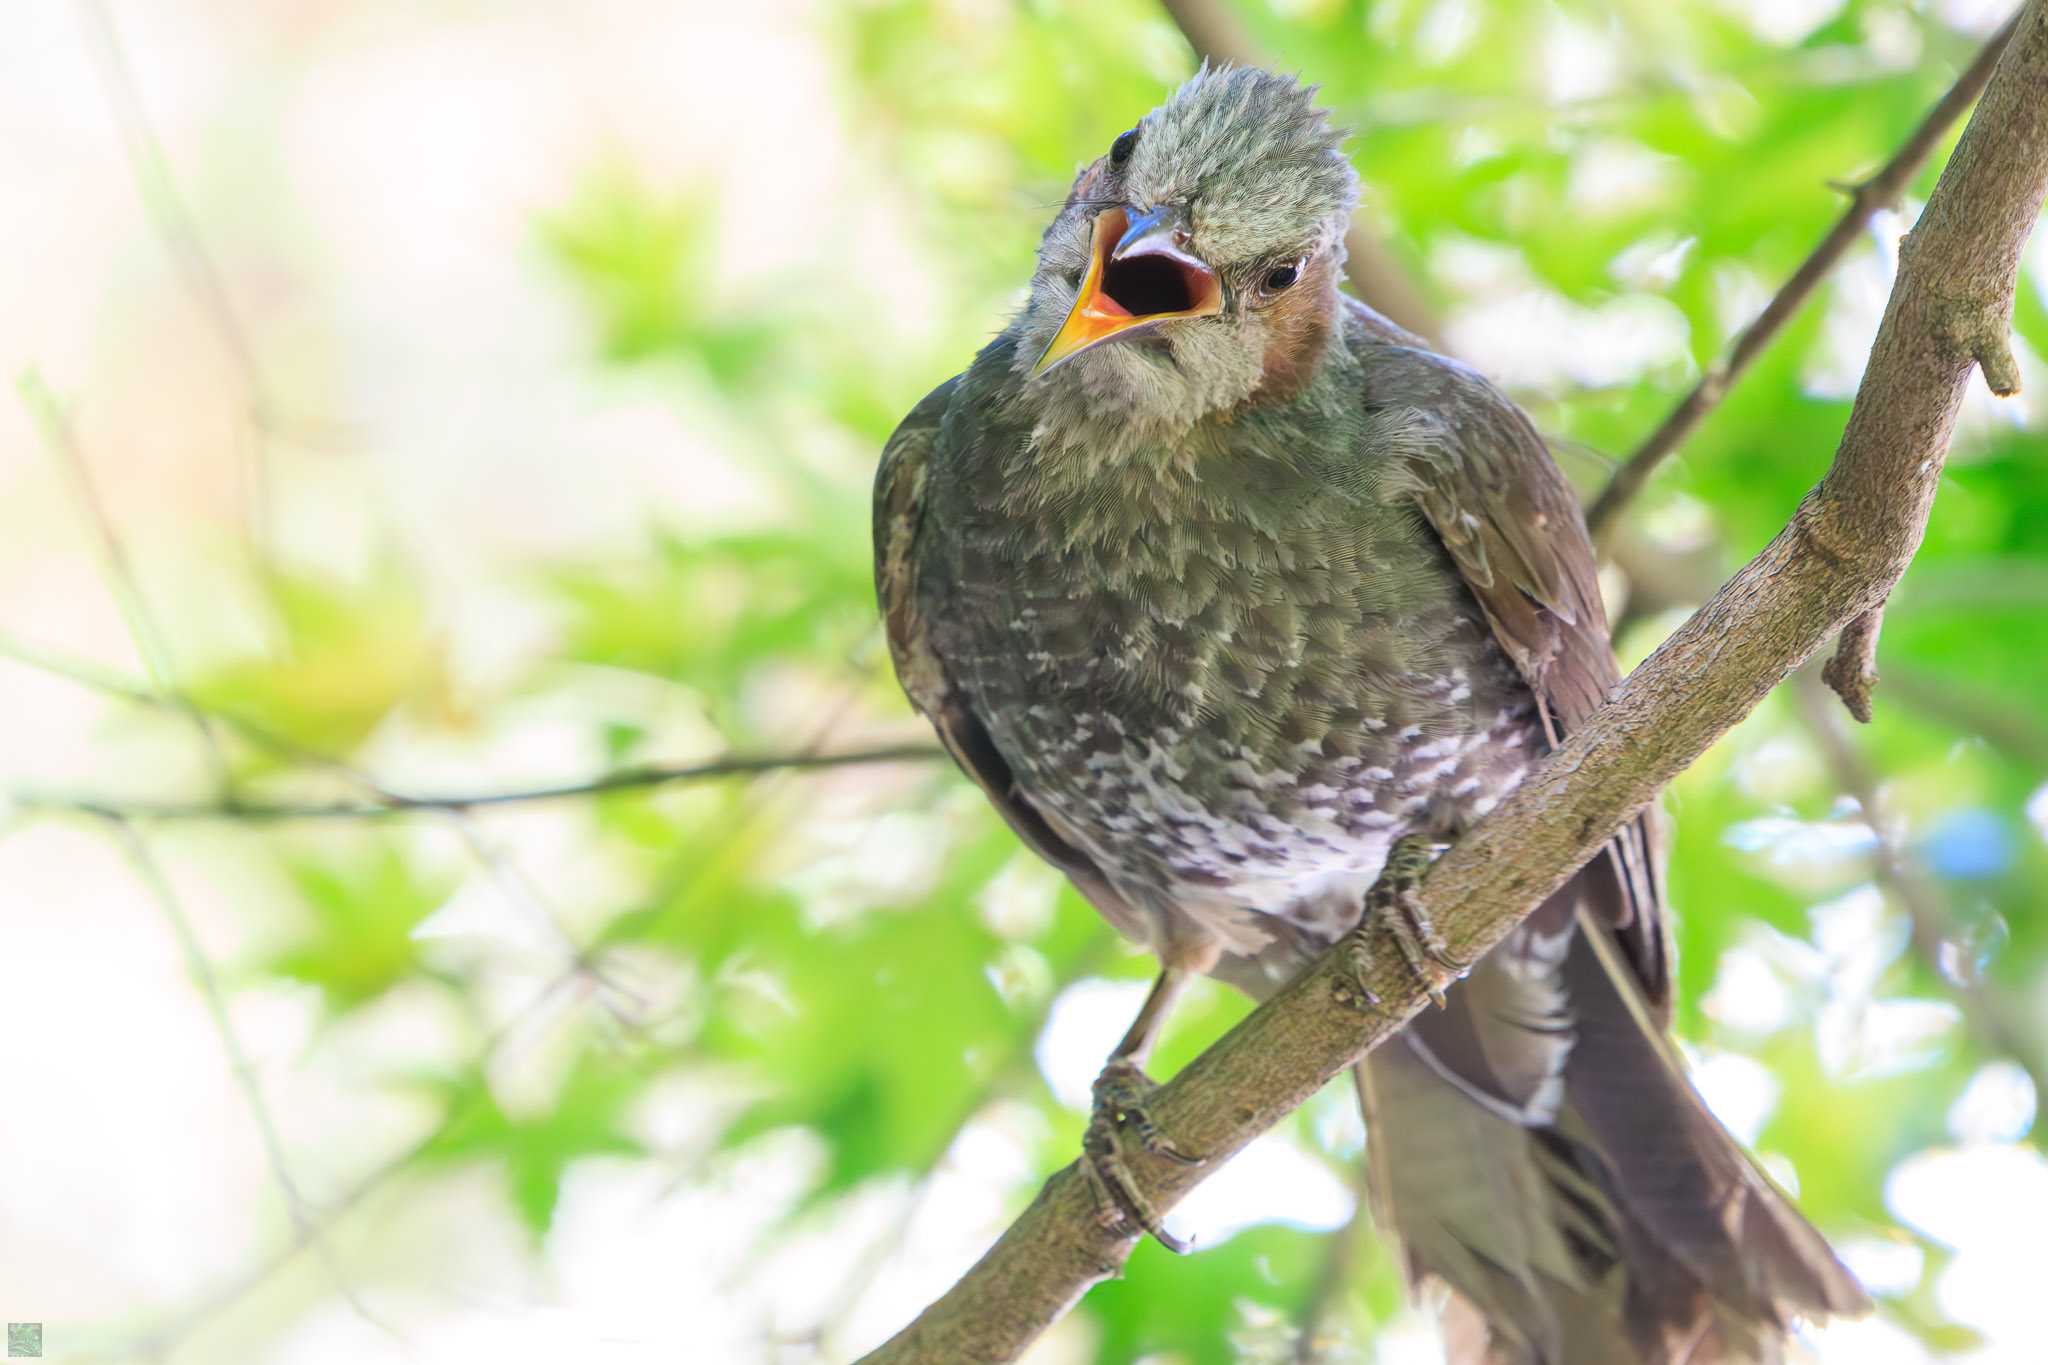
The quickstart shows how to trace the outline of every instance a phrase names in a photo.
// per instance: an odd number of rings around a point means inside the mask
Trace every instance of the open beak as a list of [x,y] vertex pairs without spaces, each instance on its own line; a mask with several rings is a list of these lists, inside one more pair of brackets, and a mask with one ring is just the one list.
[[1214,269],[1186,249],[1189,233],[1185,211],[1171,205],[1136,213],[1119,207],[1103,211],[1094,222],[1089,265],[1073,308],[1032,369],[1035,378],[1086,349],[1168,319],[1214,315],[1222,310],[1222,287]]

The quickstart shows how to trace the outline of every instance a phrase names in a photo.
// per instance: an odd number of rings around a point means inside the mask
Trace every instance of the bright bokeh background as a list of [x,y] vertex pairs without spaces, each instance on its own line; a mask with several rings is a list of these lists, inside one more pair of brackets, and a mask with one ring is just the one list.
[[[727,754],[832,751],[923,737],[887,676],[868,589],[867,478],[893,420],[1000,326],[1070,174],[1192,68],[1188,47],[1147,0],[582,0],[19,0],[0,59],[0,367],[24,386],[0,405],[0,781],[14,797],[181,803],[503,791]],[[105,819],[0,799],[0,1320],[44,1322],[49,1359],[196,1362],[845,1361],[949,1284],[1078,1141],[1087,1080],[1135,1007],[1146,970],[938,764],[908,762],[373,820]],[[2039,1270],[2048,1185],[2034,1114],[2048,1025],[2047,482],[2039,418],[2048,309],[2030,272],[2017,317],[2029,393],[1973,400],[1926,547],[1888,622],[1878,723],[1849,735],[1831,708],[1779,695],[1679,784],[1674,879],[1683,920],[1681,1026],[1704,1090],[1834,1238],[1885,1308],[1810,1341],[1830,1362],[2039,1362],[2048,1352]],[[1969,0],[1242,1],[1234,9],[1277,63],[1320,81],[1356,135],[1370,221],[1443,319],[1443,341],[1514,388],[1588,487],[1668,409],[1827,228],[1846,182],[1883,161],[2008,8]],[[1360,1127],[1338,1088],[1254,1148],[1174,1215],[1202,1249],[1181,1261],[1150,1245],[1043,1343],[1034,1361],[1280,1361],[1313,1316],[1328,1360],[1429,1362],[1438,1348],[1354,1206]],[[1632,660],[1780,524],[1831,454],[1908,224],[1933,175],[1869,237],[1637,509],[1610,580]],[[1217,989],[1182,1016],[1158,1069],[1190,1057],[1244,1008]]]

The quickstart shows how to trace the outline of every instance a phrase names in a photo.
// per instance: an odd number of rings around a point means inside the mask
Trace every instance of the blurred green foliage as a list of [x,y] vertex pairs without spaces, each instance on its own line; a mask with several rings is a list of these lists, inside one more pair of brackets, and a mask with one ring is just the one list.
[[[868,0],[832,21],[852,144],[905,214],[935,305],[912,341],[892,343],[863,282],[829,270],[733,296],[705,285],[732,215],[700,188],[659,184],[624,166],[593,167],[574,201],[536,223],[536,241],[590,322],[591,364],[653,377],[748,432],[782,508],[773,524],[713,533],[658,527],[612,560],[534,566],[526,590],[556,624],[554,665],[508,685],[498,704],[533,702],[595,670],[670,688],[704,750],[800,750],[833,731],[819,716],[791,718],[778,697],[837,698],[818,713],[857,729],[916,735],[875,644],[865,481],[893,420],[1000,326],[1067,178],[1194,64],[1163,13],[1141,0],[1041,0],[1017,5]],[[632,892],[580,915],[588,965],[657,960],[680,977],[683,1002],[655,1026],[588,1041],[545,1108],[508,1113],[476,1065],[427,1084],[447,1115],[422,1162],[496,1165],[526,1226],[546,1231],[565,1169],[582,1156],[640,1150],[625,1117],[647,1085],[678,1070],[740,1079],[715,1147],[736,1150],[792,1125],[813,1133],[827,1155],[801,1208],[824,1206],[881,1178],[930,1175],[966,1124],[1003,1099],[1042,1115],[1046,1170],[1072,1153],[1082,1117],[1051,1097],[1032,1054],[1057,992],[1085,975],[1142,976],[1078,899],[1019,869],[1015,840],[938,765],[858,777],[792,777],[615,794],[584,803],[582,832]],[[1619,456],[1653,426],[1841,211],[1836,188],[1884,161],[1976,46],[1916,5],[1850,0],[1806,33],[1763,36],[1732,6],[1692,3],[1291,3],[1236,5],[1275,64],[1315,78],[1352,128],[1371,221],[1454,325],[1504,280],[1579,310],[1650,300],[1683,329],[1677,353],[1610,383],[1542,382],[1520,395],[1560,438]],[[1948,973],[1896,942],[1869,980],[1847,981],[1817,935],[1816,908],[1872,884],[1870,843],[1794,707],[1778,697],[1677,785],[1672,876],[1682,920],[1683,1032],[1703,1049],[1757,1057],[1778,1084],[1761,1145],[1796,1170],[1805,1207],[1831,1234],[1912,1240],[1928,1250],[1922,1282],[1892,1297],[1897,1317],[1938,1349],[1966,1346],[1927,1291],[1942,1249],[1892,1221],[1884,1180],[1904,1156],[1949,1140],[1943,1114],[1999,1045],[1953,1020],[1904,1055],[1832,1054],[1815,1040],[1891,1003],[1993,990],[2040,1033],[2048,854],[2025,806],[2043,782],[2042,758],[1979,723],[2003,715],[2005,735],[2048,731],[2039,667],[2048,647],[2048,489],[2040,430],[1995,413],[1965,431],[1926,545],[1884,634],[1884,668],[1924,680],[1912,700],[1881,696],[1878,724],[1853,737],[1883,776],[1903,843],[1931,866],[1968,939]],[[349,759],[394,720],[455,733],[484,722],[450,712],[434,627],[395,562],[353,586],[274,575],[265,587],[286,648],[225,664],[194,683],[193,696],[302,749]],[[1778,528],[1828,460],[1849,405],[1813,381],[1851,297],[1830,287],[1708,422],[1633,513],[1637,559],[1689,555],[1729,569]],[[397,827],[339,860],[293,842],[283,864],[302,930],[246,970],[315,986],[333,1019],[368,1009],[401,985],[465,997],[477,982],[413,933],[454,886],[425,831]],[[1179,1261],[1148,1248],[1082,1306],[1105,1361],[1276,1359],[1315,1283],[1331,1235],[1267,1224]],[[892,819],[904,859],[930,864],[877,895],[813,834],[824,823],[870,840]],[[1790,1003],[1760,1027],[1705,1006],[1731,953],[1760,955]],[[1358,1343],[1398,1310],[1392,1260],[1370,1251],[1335,1312]],[[1689,599],[1621,577],[1628,651],[1640,657]],[[1170,1071],[1243,1011],[1218,990],[1179,1020],[1160,1064]],[[650,723],[592,719],[592,750],[623,766],[651,753]],[[1357,1152],[1304,1116],[1287,1131],[1348,1180]],[[2048,348],[2048,313],[2032,277],[2022,284],[2021,340]],[[259,743],[236,759],[257,783],[297,760]],[[1020,877],[1043,913],[997,915],[990,898]],[[1601,164],[1635,167],[1619,195],[1595,192]],[[1599,79],[1574,77],[1564,55],[1584,49]],[[1506,266],[1472,284],[1473,249]],[[1897,928],[1904,908],[1880,889],[1881,922]],[[1965,683],[1977,709],[1941,707]]]

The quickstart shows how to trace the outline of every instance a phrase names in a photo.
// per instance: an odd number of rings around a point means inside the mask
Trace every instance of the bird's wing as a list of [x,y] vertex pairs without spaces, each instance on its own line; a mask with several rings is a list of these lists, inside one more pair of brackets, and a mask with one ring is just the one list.
[[[1621,829],[1602,858],[1589,865],[1450,993],[1449,1008],[1420,1015],[1404,1034],[1411,1048],[1368,1059],[1380,1160],[1374,1181],[1417,1266],[1442,1275],[1481,1312],[1497,1342],[1516,1338],[1530,1348],[1462,1359],[1721,1361],[1761,1359],[1789,1315],[1856,1312],[1866,1303],[1852,1276],[1700,1102],[1666,1033],[1671,987],[1665,912],[1647,814]],[[1361,328],[1368,446],[1381,461],[1382,495],[1411,503],[1434,530],[1503,649],[1531,686],[1553,743],[1585,721],[1617,680],[1590,542],[1572,492],[1527,418],[1483,378],[1453,362]],[[1468,1193],[1488,1179],[1549,1191],[1542,1200],[1473,1202]],[[1633,1343],[1576,1341],[1575,1331],[1610,1328],[1619,1312]],[[1690,1333],[1686,1349],[1650,1350],[1642,1342],[1665,1332]],[[1623,1270],[1622,1302],[1600,1268],[1618,1254]],[[1455,1091],[1488,1113],[1451,1103]],[[1461,1139],[1449,1113],[1476,1132]]]
[[[1373,345],[1367,367],[1369,440],[1392,455],[1382,475],[1382,496],[1409,499],[1433,528],[1503,649],[1531,687],[1553,746],[1595,710],[1621,676],[1612,654],[1594,554],[1575,495],[1525,415],[1478,374],[1441,356],[1402,345]],[[1607,849],[1611,875],[1587,878],[1587,892],[1622,944],[1643,993],[1661,1020],[1670,1008],[1670,962],[1651,812],[1625,825]]]
[[947,437],[946,414],[959,381],[957,377],[936,388],[909,413],[886,443],[877,473],[873,506],[873,530],[877,595],[891,655],[899,680],[915,708],[930,721],[947,750],[1029,848],[1070,877],[1086,897],[1120,928],[1135,924],[1131,913],[1087,854],[1049,825],[1039,810],[1019,795],[1011,770],[967,699],[954,684],[944,660],[933,645],[917,585],[927,546],[926,492],[932,459],[942,456]]

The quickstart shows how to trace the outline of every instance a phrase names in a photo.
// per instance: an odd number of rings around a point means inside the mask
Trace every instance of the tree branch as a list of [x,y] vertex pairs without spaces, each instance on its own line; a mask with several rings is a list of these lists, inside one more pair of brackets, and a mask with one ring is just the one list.
[[[1477,958],[1593,855],[1609,837],[1847,622],[1881,603],[1918,549],[1972,365],[2008,327],[2021,255],[2048,188],[2048,0],[2030,0],[1972,119],[1902,254],[1901,268],[1833,466],[1779,535],[1622,683],[1600,710],[1434,866],[1420,894],[1429,917],[1458,957]],[[1368,985],[1382,1004],[1362,1008],[1341,951],[1325,955],[1152,1096],[1151,1117],[1178,1148],[1207,1154],[1185,1168],[1138,1150],[1128,1160],[1145,1201],[1162,1211],[1413,1015],[1427,998],[1383,926],[1371,925]],[[1012,1360],[1093,1284],[1115,1273],[1134,1245],[1129,1229],[1103,1226],[1083,1175],[1072,1165],[1057,1173],[993,1248],[950,1291],[867,1359],[878,1364]]]
[[1998,30],[1882,169],[1849,192],[1851,202],[1839,220],[1749,326],[1743,330],[1725,358],[1708,370],[1684,399],[1623,463],[1592,505],[1586,518],[1597,543],[1605,545],[1622,510],[1642,489],[1656,469],[1678,449],[1798,311],[1880,210],[1895,206],[1945,134],[1982,92],[2014,29],[2017,17]]
[[1872,697],[1878,678],[1876,658],[1885,605],[1881,603],[1851,620],[1840,632],[1836,650],[1822,671],[1822,679],[1857,721],[1867,724],[1873,719]]
[[553,801],[683,782],[788,770],[810,770],[878,763],[928,761],[943,757],[943,749],[931,744],[903,744],[824,754],[739,755],[692,765],[652,765],[624,768],[585,781],[494,792],[418,795],[393,792],[378,800],[295,803],[234,799],[193,802],[155,802],[31,792],[10,793],[6,799],[24,810],[62,811],[114,819],[166,821],[215,819],[254,822],[378,819],[425,811],[462,813],[485,807]]
[[[1405,270],[1392,259],[1381,239],[1356,215],[1346,234],[1346,275],[1360,298],[1401,327],[1435,343],[1441,340],[1441,320]],[[1214,64],[1265,66],[1267,59],[1231,9],[1219,0],[1161,0],[1161,5],[1197,56]]]

